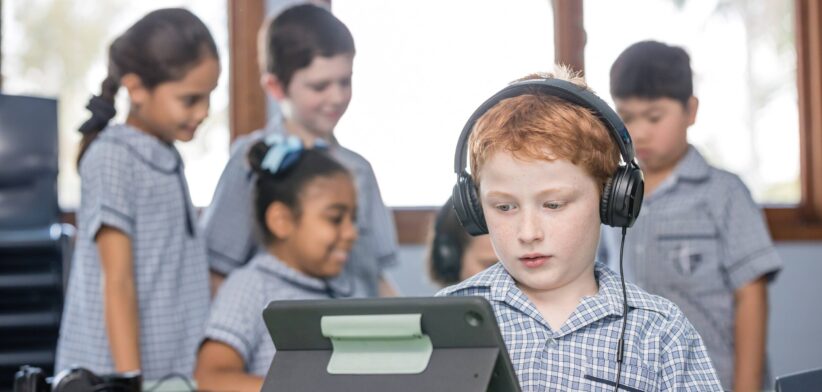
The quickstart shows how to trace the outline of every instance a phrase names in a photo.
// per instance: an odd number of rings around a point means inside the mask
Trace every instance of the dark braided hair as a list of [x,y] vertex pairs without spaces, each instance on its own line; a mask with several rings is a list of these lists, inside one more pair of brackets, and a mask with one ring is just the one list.
[[218,54],[215,42],[208,29],[200,19],[188,10],[177,8],[154,10],[147,14],[111,43],[109,48],[108,63],[108,73],[101,85],[101,94],[92,97],[87,105],[93,116],[78,128],[83,135],[78,158],[78,164],[90,145],[116,114],[114,103],[116,94],[120,87],[120,80],[124,75],[132,73],[138,76],[145,87],[151,89],[163,82],[181,80],[188,71],[196,66],[207,56],[218,59]]

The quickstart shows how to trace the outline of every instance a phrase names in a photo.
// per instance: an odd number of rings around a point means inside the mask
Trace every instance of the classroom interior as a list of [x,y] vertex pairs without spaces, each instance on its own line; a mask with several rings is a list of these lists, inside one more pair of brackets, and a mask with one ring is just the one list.
[[[429,275],[428,256],[432,228],[438,209],[450,195],[456,176],[453,169],[454,149],[465,120],[485,97],[528,72],[550,70],[556,62],[582,72],[587,82],[608,104],[608,71],[616,56],[630,44],[647,38],[682,46],[691,55],[695,93],[700,99],[699,120],[687,136],[713,166],[739,174],[761,208],[784,268],[768,288],[767,352],[773,377],[822,367],[822,306],[822,150],[822,5],[813,0],[649,0],[625,2],[602,0],[469,0],[377,1],[331,0],[321,2],[349,27],[356,41],[352,102],[333,134],[343,144],[371,162],[384,201],[393,215],[399,246],[398,262],[386,272],[401,296],[431,296],[441,288]],[[3,131],[3,115],[13,106],[0,107],[0,342],[0,391],[10,390],[13,377],[22,364],[52,366],[80,201],[80,181],[76,163],[80,134],[75,130],[89,116],[83,107],[105,74],[106,48],[111,40],[144,13],[163,7],[187,7],[204,21],[216,40],[222,70],[208,117],[190,143],[176,143],[183,159],[192,201],[199,213],[208,208],[234,140],[261,128],[282,110],[260,87],[258,32],[266,19],[300,0],[237,0],[215,1],[173,0],[75,2],[68,0],[0,1],[0,91],[3,95],[48,98],[42,121],[56,120],[54,132],[19,137]],[[127,109],[122,91],[117,104],[119,121]],[[29,169],[44,155],[46,168]]]

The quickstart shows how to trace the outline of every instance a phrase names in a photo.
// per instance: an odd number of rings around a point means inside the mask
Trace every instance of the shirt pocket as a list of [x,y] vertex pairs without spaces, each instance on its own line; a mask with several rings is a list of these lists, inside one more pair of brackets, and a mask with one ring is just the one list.
[[664,281],[679,286],[710,288],[723,286],[722,279],[718,278],[720,250],[719,234],[717,229],[706,220],[690,219],[679,216],[660,219],[656,225],[655,236],[655,250],[654,259],[649,262],[660,264],[661,276],[657,277]]
[[[599,358],[588,358],[585,371],[581,385],[581,391],[606,391],[610,392],[614,391],[615,379],[617,368],[617,362],[611,359]],[[635,359],[625,357],[621,369],[620,386],[619,391],[638,392],[645,392],[656,391],[658,382],[655,372],[640,363]]]

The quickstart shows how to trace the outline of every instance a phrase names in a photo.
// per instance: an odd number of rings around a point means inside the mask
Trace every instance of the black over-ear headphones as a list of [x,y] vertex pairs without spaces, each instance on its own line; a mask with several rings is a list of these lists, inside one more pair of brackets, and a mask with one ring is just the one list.
[[[434,236],[431,248],[430,254],[433,271],[438,279],[447,284],[453,284],[460,281],[460,272],[462,265],[463,246],[461,244],[460,238],[454,238],[453,231],[446,227],[448,223],[450,214],[454,209],[452,200],[450,197],[447,202],[441,207],[436,216],[434,227]],[[456,229],[463,230],[458,225]]]
[[582,87],[567,81],[556,79],[535,79],[512,83],[484,102],[471,116],[465,125],[458,140],[455,157],[455,172],[458,177],[453,192],[454,208],[461,223],[472,236],[487,234],[488,230],[475,185],[470,175],[466,172],[467,156],[467,142],[477,120],[491,108],[504,99],[529,94],[553,96],[583,107],[592,111],[606,127],[617,145],[623,160],[616,172],[606,183],[601,197],[600,210],[601,223],[611,226],[627,228],[634,223],[640,211],[644,193],[644,182],[642,173],[636,160],[633,145],[627,129],[619,117],[608,105],[592,92]]

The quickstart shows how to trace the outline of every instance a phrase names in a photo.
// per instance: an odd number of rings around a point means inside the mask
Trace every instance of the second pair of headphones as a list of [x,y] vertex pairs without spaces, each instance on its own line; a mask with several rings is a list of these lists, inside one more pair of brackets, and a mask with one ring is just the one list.
[[628,228],[634,223],[640,211],[644,193],[644,182],[642,173],[636,160],[633,145],[627,129],[617,114],[603,101],[591,91],[568,81],[557,79],[534,79],[512,83],[491,97],[475,110],[465,125],[459,138],[456,149],[454,170],[458,177],[453,190],[454,209],[460,222],[470,234],[475,236],[489,233],[474,181],[466,171],[467,157],[467,142],[477,120],[496,104],[505,99],[528,94],[553,96],[589,110],[603,123],[618,147],[623,161],[612,176],[607,181],[604,187],[600,203],[600,217],[602,223],[610,226]]
[[457,284],[460,280],[460,272],[462,268],[462,258],[466,244],[467,233],[464,233],[463,229],[452,214],[454,213],[452,198],[449,198],[436,214],[434,226],[434,235],[430,251],[430,258],[432,271],[437,280],[444,284]]

